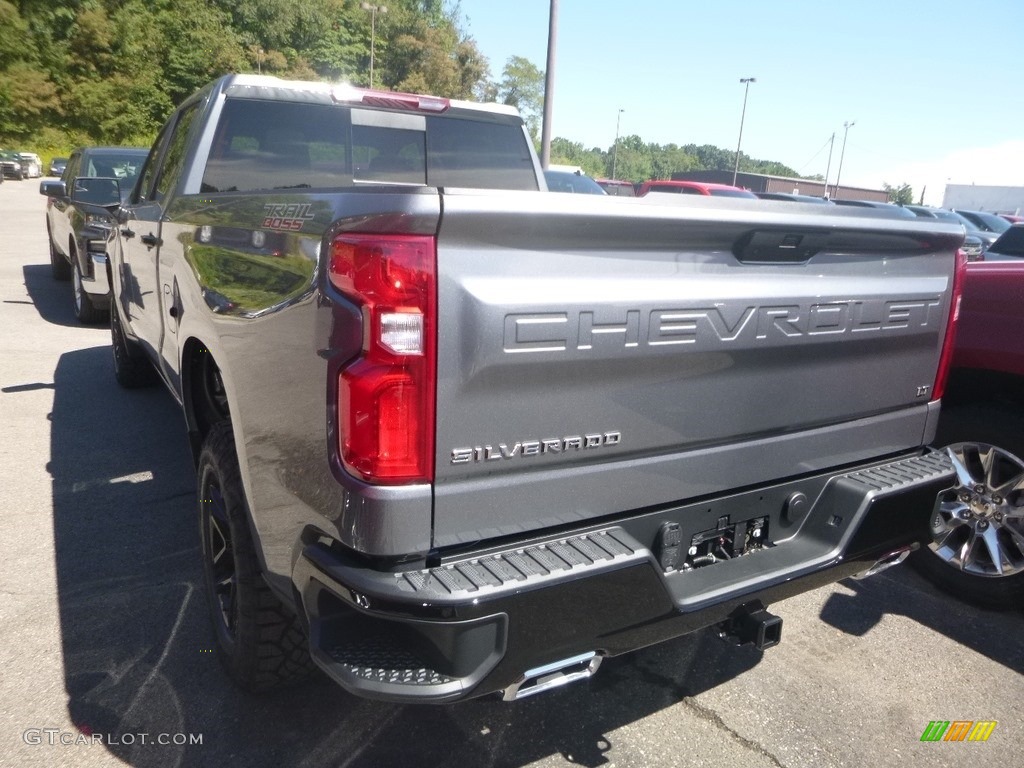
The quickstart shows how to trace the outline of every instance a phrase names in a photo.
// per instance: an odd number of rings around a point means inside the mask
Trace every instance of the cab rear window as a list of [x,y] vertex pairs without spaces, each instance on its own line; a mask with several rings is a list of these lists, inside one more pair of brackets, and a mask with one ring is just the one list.
[[321,104],[229,98],[224,105],[203,176],[202,193],[360,186],[366,184],[395,184],[538,190],[532,158],[520,124],[444,116],[359,109]]

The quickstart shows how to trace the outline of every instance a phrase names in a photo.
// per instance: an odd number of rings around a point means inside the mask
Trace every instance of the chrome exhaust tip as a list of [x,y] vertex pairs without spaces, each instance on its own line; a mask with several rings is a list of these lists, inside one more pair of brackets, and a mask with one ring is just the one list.
[[863,571],[853,574],[852,578],[860,580],[877,574],[901,563],[906,559],[914,548],[913,546],[908,546],[894,551],[879,559],[874,565]]
[[526,671],[521,678],[504,690],[502,695],[503,701],[514,701],[555,689],[573,682],[589,678],[595,673],[601,664],[602,658],[595,652],[588,652]]

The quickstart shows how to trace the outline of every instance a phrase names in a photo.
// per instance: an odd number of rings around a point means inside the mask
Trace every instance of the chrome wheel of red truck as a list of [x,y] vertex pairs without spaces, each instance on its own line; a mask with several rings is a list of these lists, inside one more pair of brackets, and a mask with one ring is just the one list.
[[941,584],[965,599],[999,607],[1009,607],[1016,600],[1024,596],[1024,462],[1009,452],[986,443],[955,443],[947,448],[957,474],[957,484],[939,496],[930,527],[926,556],[920,564]]

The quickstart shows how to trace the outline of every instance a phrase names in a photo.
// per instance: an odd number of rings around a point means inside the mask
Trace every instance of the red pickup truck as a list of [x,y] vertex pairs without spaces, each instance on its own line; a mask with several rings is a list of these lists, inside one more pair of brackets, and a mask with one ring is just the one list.
[[952,445],[962,488],[940,501],[931,522],[930,541],[912,559],[923,572],[948,591],[968,601],[1001,608],[1024,606],[1024,225],[1016,225],[992,245],[984,260],[967,264],[953,365],[939,423],[936,445]]

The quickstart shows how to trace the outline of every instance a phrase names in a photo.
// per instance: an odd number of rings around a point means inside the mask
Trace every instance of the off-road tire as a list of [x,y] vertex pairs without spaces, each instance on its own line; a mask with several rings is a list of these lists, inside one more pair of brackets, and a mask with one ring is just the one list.
[[231,679],[245,691],[262,692],[301,681],[316,669],[309,655],[307,639],[299,619],[270,589],[263,577],[250,533],[247,510],[230,422],[221,422],[212,428],[204,443],[198,466],[199,520],[204,586],[214,627],[218,657]]
[[50,261],[52,277],[58,281],[66,281],[70,279],[71,275],[71,267],[67,260],[58,252],[53,243],[51,230],[48,222],[47,229]]
[[115,377],[119,385],[127,389],[133,389],[149,386],[157,381],[156,373],[144,352],[136,343],[129,340],[125,335],[116,306],[112,302],[109,309],[113,368]]

